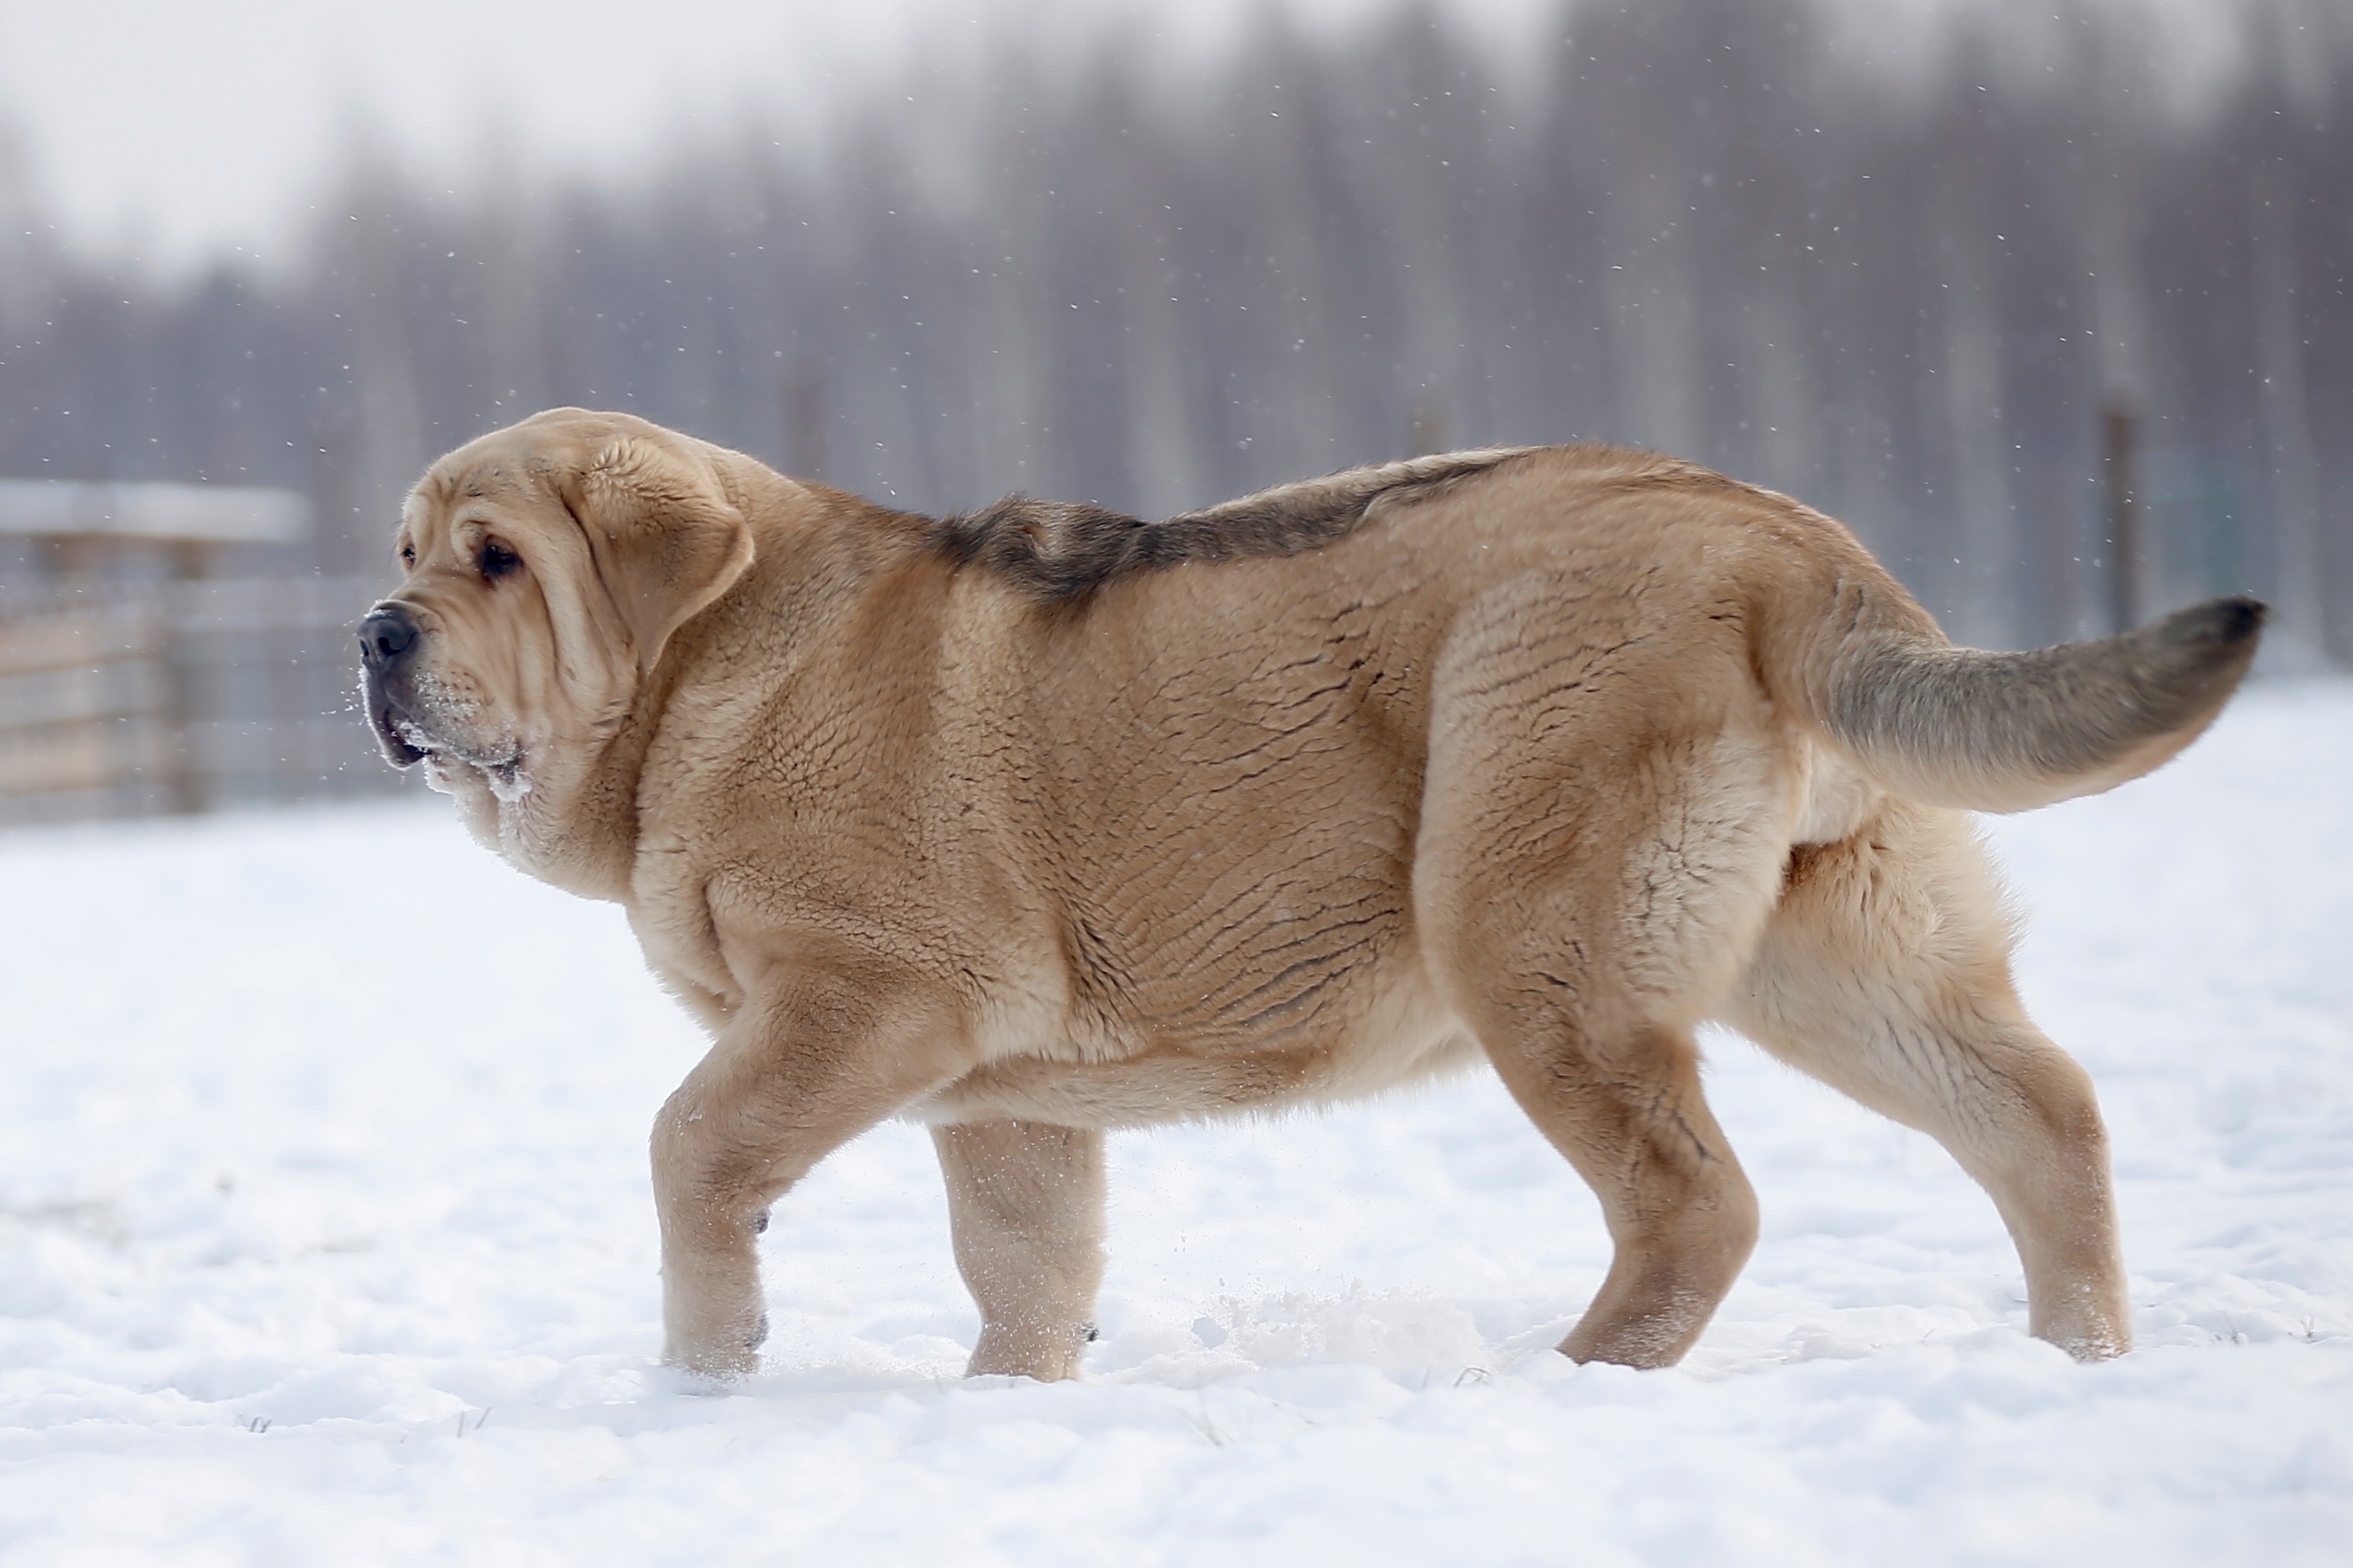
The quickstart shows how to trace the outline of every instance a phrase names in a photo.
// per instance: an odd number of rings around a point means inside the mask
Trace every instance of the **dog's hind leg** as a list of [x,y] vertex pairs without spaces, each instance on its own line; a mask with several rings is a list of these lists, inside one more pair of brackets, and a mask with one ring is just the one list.
[[1417,917],[1432,977],[1450,1006],[1467,1023],[1519,1105],[1595,1190],[1615,1247],[1599,1293],[1559,1349],[1571,1357],[1647,1367],[1672,1364],[1696,1340],[1744,1264],[1757,1232],[1754,1194],[1702,1094],[1691,1027],[1736,976],[1772,905],[1791,786],[1772,740],[1739,725],[1737,669],[1712,689],[1732,693],[1712,704],[1695,697],[1680,655],[1645,660],[1633,638],[1590,656],[1527,642],[1477,650],[1440,689],[1441,704],[1462,691],[1458,711],[1440,708],[1415,870]]
[[2121,1353],[2131,1342],[2105,1131],[2088,1074],[2035,1028],[2018,1001],[2009,973],[2010,932],[1992,870],[1961,814],[1892,802],[1856,836],[1793,851],[1783,895],[1725,1019],[1781,1058],[1894,1120],[1935,1136],[1992,1198],[2020,1252],[2028,1284],[2030,1331],[2087,1361]]
[[1692,1040],[1684,1031],[1651,1027],[1599,1038],[1563,1016],[1546,1029],[1489,1026],[1504,1039],[1487,1049],[1507,1088],[1540,1130],[1585,1177],[1600,1201],[1615,1253],[1601,1288],[1559,1351],[1575,1360],[1611,1362],[1637,1367],[1671,1366],[1695,1342],[1754,1247],[1757,1225],[1755,1194],[1701,1093]]
[[933,1132],[949,1195],[954,1250],[962,1274],[982,1312],[982,1326],[967,1374],[1016,1374],[1049,1381],[1076,1377],[1104,1263],[1104,1135],[1098,1130],[1005,1120],[934,1126]]

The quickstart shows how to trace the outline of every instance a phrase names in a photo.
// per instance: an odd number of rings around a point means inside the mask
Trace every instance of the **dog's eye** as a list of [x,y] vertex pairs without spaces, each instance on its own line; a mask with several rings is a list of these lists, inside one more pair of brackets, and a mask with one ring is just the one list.
[[521,568],[522,559],[516,552],[499,542],[493,540],[485,542],[478,558],[479,569],[485,579],[495,580]]
[[404,566],[413,568],[417,554],[413,544],[404,542],[399,549],[399,558]]

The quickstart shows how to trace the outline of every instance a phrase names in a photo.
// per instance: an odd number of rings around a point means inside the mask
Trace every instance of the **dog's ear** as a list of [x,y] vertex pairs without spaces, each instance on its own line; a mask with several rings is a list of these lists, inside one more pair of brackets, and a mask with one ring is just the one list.
[[585,529],[598,572],[643,670],[651,670],[673,633],[732,586],[754,559],[753,534],[741,511],[729,501],[709,466],[639,437],[624,437],[601,447],[576,477],[566,498]]

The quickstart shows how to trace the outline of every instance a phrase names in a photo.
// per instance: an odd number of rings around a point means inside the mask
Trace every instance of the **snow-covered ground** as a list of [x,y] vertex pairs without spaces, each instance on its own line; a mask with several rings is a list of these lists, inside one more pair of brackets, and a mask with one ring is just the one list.
[[1992,826],[2030,915],[2021,978],[2038,1016],[2099,1079],[2114,1136],[2140,1351],[2088,1369],[2025,1337],[2021,1271],[1989,1203],[1931,1142],[1865,1114],[1729,1037],[1712,1040],[1711,1094],[1762,1195],[1764,1241],[1700,1348],[1673,1372],[1574,1367],[1548,1352],[1601,1276],[1607,1248],[1590,1197],[1487,1079],[1305,1119],[1115,1138],[1113,1260],[1085,1383],[959,1381],[976,1319],[954,1273],[927,1140],[894,1125],[853,1144],[781,1205],[765,1246],[776,1330],[765,1374],[732,1394],[698,1394],[658,1369],[658,1275],[643,1142],[652,1110],[701,1050],[697,1034],[648,981],[617,911],[544,890],[471,847],[436,804],[0,838],[0,1560],[46,1563],[2343,1563],[2353,1547],[2353,686],[2260,689],[2174,767],[2112,795]]

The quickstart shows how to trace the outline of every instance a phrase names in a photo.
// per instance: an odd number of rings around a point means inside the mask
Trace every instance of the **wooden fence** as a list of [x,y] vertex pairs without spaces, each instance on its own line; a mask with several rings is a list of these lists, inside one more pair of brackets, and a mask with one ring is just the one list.
[[356,620],[382,586],[359,579],[297,578],[77,585],[0,592],[0,826],[153,815],[390,793],[414,786],[381,761],[356,704]]

